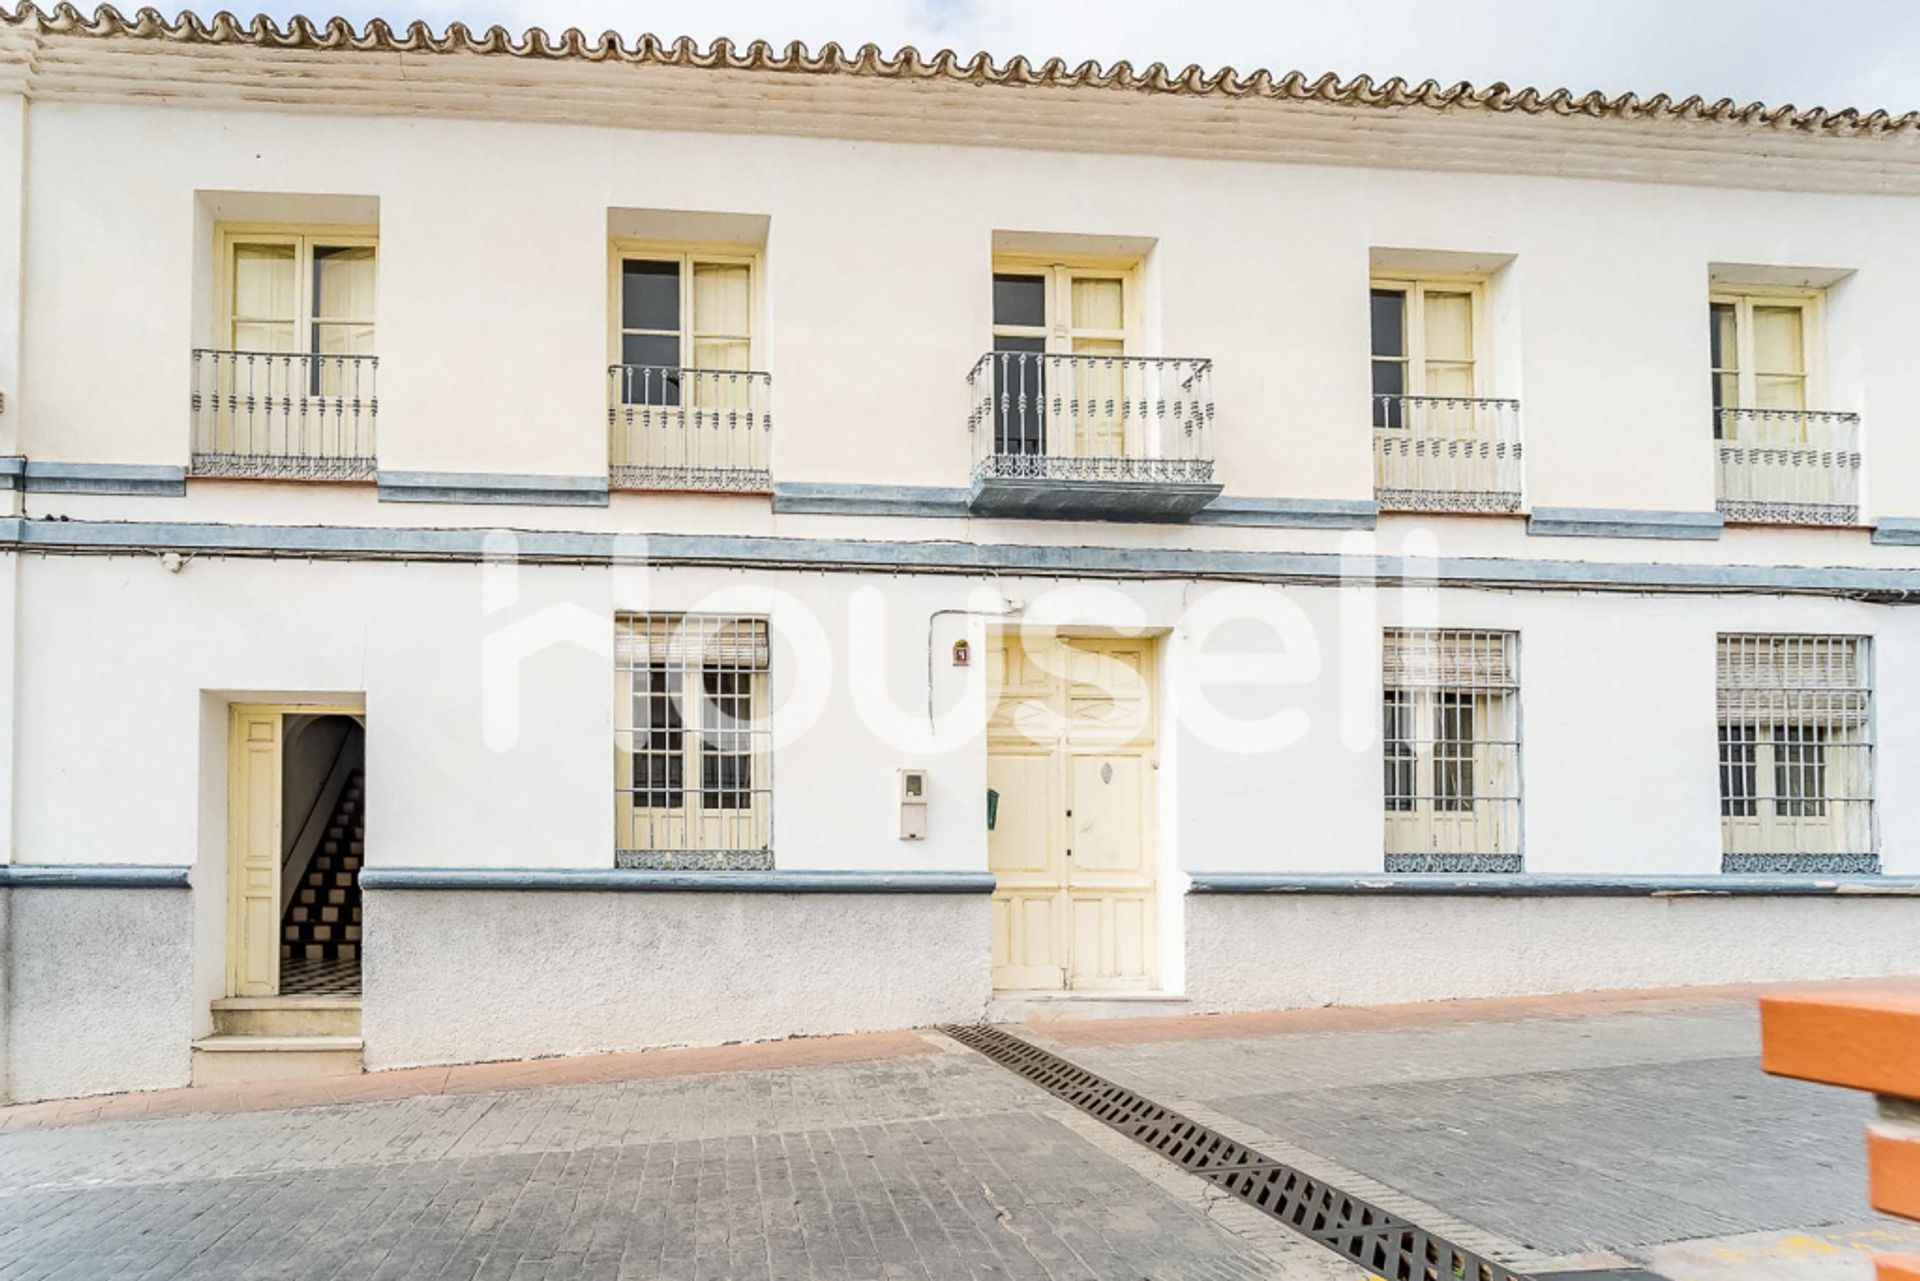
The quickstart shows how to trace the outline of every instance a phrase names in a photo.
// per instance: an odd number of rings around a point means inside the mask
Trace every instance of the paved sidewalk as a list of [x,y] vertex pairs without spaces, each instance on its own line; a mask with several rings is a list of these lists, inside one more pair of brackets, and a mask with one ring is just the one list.
[[[0,1110],[0,1278],[646,1278],[1354,1278],[1355,1270],[938,1033],[910,1033],[394,1074],[270,1089],[196,1091]],[[1639,1264],[1679,1281],[1866,1281],[1868,1250],[1920,1241],[1920,1229],[1876,1219],[1864,1205],[1860,1149],[1867,1099],[1761,1075],[1750,992],[1721,990],[1167,1020],[1032,1025],[1025,1033],[1078,1062],[1473,1247],[1530,1270]]]

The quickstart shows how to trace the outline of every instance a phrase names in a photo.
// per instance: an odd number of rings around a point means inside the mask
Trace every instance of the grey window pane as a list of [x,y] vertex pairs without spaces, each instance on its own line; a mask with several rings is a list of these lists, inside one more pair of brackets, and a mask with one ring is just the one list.
[[1045,291],[1045,278],[1041,276],[994,273],[993,282],[994,304],[993,323],[997,325],[1022,326],[1044,326],[1046,322]]
[[1736,311],[1732,304],[1714,303],[1710,305],[1710,341],[1711,363],[1714,367],[1725,367],[1728,363],[1726,357],[1732,353],[1725,352],[1723,346],[1723,336],[1731,335],[1732,327],[1727,318]]
[[622,363],[626,365],[651,366],[678,368],[680,360],[680,344],[677,337],[654,335],[638,335],[628,334],[622,336]]
[[677,331],[680,327],[679,264],[671,262],[643,261],[627,261],[622,263],[622,326],[627,328]]
[[1406,365],[1398,361],[1376,360],[1372,362],[1373,426],[1398,429],[1404,425],[1404,403],[1400,398],[1405,395]]
[[1379,356],[1402,356],[1406,355],[1404,322],[1406,303],[1404,291],[1375,289],[1370,291],[1372,338],[1372,354]]
[[677,338],[651,335],[623,335],[620,378],[621,404],[671,406],[680,404],[679,342]]
[[1045,379],[1044,339],[1036,338],[996,336],[993,343],[995,353],[1019,353],[996,355],[993,359],[996,434],[995,451],[1002,454],[1040,455],[1046,453]]
[[[1725,339],[1732,335],[1733,327],[1731,318],[1735,310],[1732,304],[1716,303],[1710,305],[1710,364],[1716,370],[1726,366],[1733,354],[1725,350]],[[1722,375],[1714,372],[1710,377],[1715,439],[1722,438],[1721,410],[1725,409],[1726,385]]]
[[1757,779],[1756,732],[1751,726],[1723,724],[1720,730],[1720,778],[1721,812],[1724,817],[1750,817],[1756,815]]
[[1410,812],[1414,810],[1416,793],[1415,768],[1415,750],[1411,741],[1413,725],[1411,696],[1407,691],[1390,689],[1384,692],[1383,719],[1385,782],[1385,809],[1391,812]]

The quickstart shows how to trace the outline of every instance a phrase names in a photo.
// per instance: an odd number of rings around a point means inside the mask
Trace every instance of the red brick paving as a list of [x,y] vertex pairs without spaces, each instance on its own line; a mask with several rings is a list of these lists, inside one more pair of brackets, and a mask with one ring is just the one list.
[[245,1112],[400,1099],[435,1094],[455,1094],[870,1061],[935,1052],[935,1045],[916,1031],[896,1031],[701,1048],[671,1049],[455,1066],[402,1069],[360,1074],[98,1096],[0,1107],[0,1134],[99,1122],[148,1119],[194,1114]]

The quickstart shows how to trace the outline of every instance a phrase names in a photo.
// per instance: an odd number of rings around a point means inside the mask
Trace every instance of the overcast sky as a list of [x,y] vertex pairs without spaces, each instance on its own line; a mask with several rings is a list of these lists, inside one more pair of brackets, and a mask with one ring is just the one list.
[[[350,18],[426,19],[437,28],[456,18],[474,26],[533,27],[711,37],[878,44],[890,52],[904,44],[1008,56],[1171,64],[1387,76],[1650,93],[1660,91],[1801,105],[1920,108],[1920,0],[1323,0],[507,0],[410,0],[411,9],[387,8],[377,0],[338,0],[338,12]],[[328,10],[275,0],[267,11],[327,16]]]

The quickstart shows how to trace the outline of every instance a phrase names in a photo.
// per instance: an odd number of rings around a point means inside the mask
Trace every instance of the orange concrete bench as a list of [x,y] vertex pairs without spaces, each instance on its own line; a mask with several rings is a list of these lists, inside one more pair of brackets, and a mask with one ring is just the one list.
[[[1878,1097],[1880,1116],[1867,1132],[1869,1202],[1882,1213],[1920,1220],[1920,992],[1890,991],[1766,996],[1761,998],[1762,1066],[1768,1073],[1872,1092]],[[1920,1281],[1920,1256],[1882,1256],[1876,1260],[1878,1281]]]

